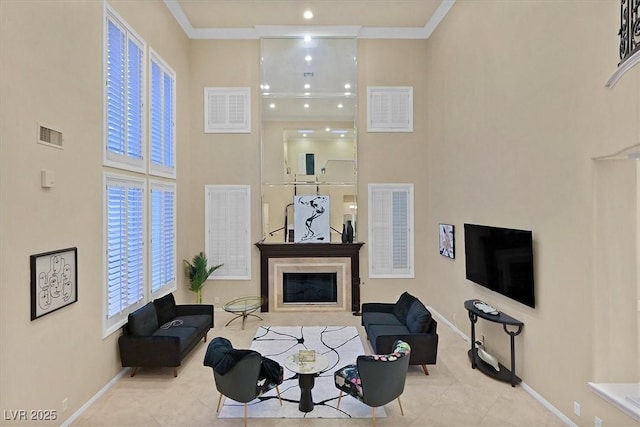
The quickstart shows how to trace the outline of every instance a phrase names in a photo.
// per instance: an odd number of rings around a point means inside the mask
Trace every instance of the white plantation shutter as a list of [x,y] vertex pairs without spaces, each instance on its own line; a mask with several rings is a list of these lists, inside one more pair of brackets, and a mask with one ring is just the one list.
[[367,87],[368,98],[367,117],[367,130],[370,132],[413,132],[413,87]]
[[107,324],[115,324],[140,305],[144,300],[144,282],[145,278],[144,267],[144,249],[145,233],[144,228],[145,206],[145,186],[144,181],[114,176],[106,176],[105,206],[106,244]]
[[175,210],[175,184],[152,182],[150,186],[150,272],[151,297],[155,298],[175,289],[176,285],[176,250],[175,229],[176,225]]
[[413,184],[369,184],[369,277],[414,277],[413,254]]
[[204,99],[205,133],[251,133],[250,96],[250,88],[204,88]]
[[250,204],[250,186],[205,186],[205,208],[206,224],[205,251],[211,266],[222,264],[224,265],[213,274],[214,277],[226,279],[251,279]]
[[144,127],[144,100],[145,96],[144,83],[144,73],[145,43],[129,28],[116,15],[111,9],[107,8],[106,21],[105,68],[105,126],[105,164],[112,166],[138,171],[144,171],[144,140],[145,136]]
[[150,146],[150,172],[154,174],[169,177],[175,177],[175,130],[174,126],[175,108],[175,73],[159,57],[156,53],[151,50],[150,57],[150,105],[149,112]]

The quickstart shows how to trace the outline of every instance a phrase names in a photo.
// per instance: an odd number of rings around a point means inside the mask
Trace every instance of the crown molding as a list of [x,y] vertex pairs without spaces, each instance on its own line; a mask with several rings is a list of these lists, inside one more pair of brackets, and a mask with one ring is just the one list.
[[297,37],[308,35],[319,37],[352,37],[364,39],[428,39],[446,15],[456,0],[442,0],[440,4],[430,19],[424,27],[371,27],[349,26],[257,26],[253,28],[194,28],[182,9],[177,0],[163,0],[165,4],[188,37],[192,39],[259,39],[263,37]]

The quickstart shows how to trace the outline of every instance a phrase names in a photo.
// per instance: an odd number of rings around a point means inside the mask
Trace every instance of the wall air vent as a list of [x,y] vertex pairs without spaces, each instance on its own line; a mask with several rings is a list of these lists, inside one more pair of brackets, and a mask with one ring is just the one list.
[[63,148],[63,136],[61,132],[52,129],[44,126],[39,126],[38,137],[38,142],[40,143],[58,148]]

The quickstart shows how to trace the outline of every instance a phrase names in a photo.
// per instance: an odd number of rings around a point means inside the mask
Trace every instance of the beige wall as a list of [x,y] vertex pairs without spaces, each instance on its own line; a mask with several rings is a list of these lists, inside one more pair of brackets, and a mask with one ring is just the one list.
[[[102,338],[103,291],[102,204],[103,169],[102,165],[103,129],[102,88],[103,6],[101,1],[4,1],[0,2],[0,163],[0,377],[0,406],[2,410],[49,409],[58,411],[57,425],[76,411],[120,372],[116,333]],[[116,10],[177,73],[178,143],[179,180],[188,173],[187,148],[179,144],[188,141],[189,43],[162,1],[113,2]],[[78,247],[78,302],[34,321],[30,320],[29,255],[73,246]],[[64,151],[36,143],[38,123],[64,133]],[[55,186],[50,189],[40,188],[40,172],[44,168],[55,173]],[[185,211],[187,191],[180,188],[178,211]],[[185,254],[186,239],[178,236],[178,251]],[[62,413],[62,401],[68,397],[68,410]]]
[[[362,301],[392,301],[405,289],[415,294],[465,333],[470,331],[463,300],[481,297],[527,324],[517,342],[518,372],[529,386],[579,425],[591,425],[596,414],[609,426],[626,426],[630,419],[589,392],[586,384],[602,371],[600,358],[618,363],[595,344],[597,319],[592,319],[595,289],[609,278],[596,279],[594,264],[602,261],[594,247],[596,199],[594,158],[638,142],[640,135],[640,68],[631,71],[611,90],[603,86],[617,63],[618,4],[611,1],[506,2],[458,0],[430,40],[358,40],[358,192],[360,240],[366,241],[361,253]],[[61,409],[62,398],[69,397],[68,417],[118,374],[117,333],[102,339],[102,13],[101,2],[4,1],[0,1],[0,163],[0,343],[0,409],[39,408]],[[178,261],[204,249],[204,186],[208,184],[250,184],[252,201],[252,242],[262,238],[260,191],[259,41],[187,40],[161,0],[113,2],[114,7],[178,74]],[[467,222],[531,229],[535,240],[537,309],[531,309],[479,288],[464,278],[463,224]],[[413,183],[415,187],[415,280],[367,279],[367,185],[371,183]],[[31,323],[28,258],[30,254],[70,246],[79,248],[79,302]],[[203,88],[210,86],[250,87],[252,92],[252,132],[248,134],[203,134]],[[391,134],[366,132],[366,86],[414,86],[414,133]],[[258,250],[253,247],[252,278],[247,281],[213,281],[204,288],[204,301],[211,303],[258,292],[259,284]],[[441,257],[437,251],[437,224],[442,222],[456,225],[456,260]],[[65,150],[55,150],[34,143],[38,122],[65,132]],[[490,350],[504,360],[508,351],[506,334],[494,325],[478,324]],[[39,188],[40,169],[55,171],[57,184],[50,191]],[[178,301],[193,301],[180,273],[177,294]],[[623,273],[622,281],[637,284],[638,266]],[[573,400],[581,402],[583,417],[571,416]]]
[[[618,63],[616,33],[619,23],[619,5],[614,2],[540,2],[458,1],[428,42],[428,62],[425,73],[428,84],[427,140],[428,144],[428,207],[425,212],[428,231],[424,242],[435,248],[437,222],[447,222],[456,225],[456,259],[453,263],[432,250],[428,252],[425,282],[428,303],[467,334],[470,327],[461,301],[478,297],[526,323],[523,332],[516,340],[518,371],[528,385],[579,425],[592,425],[595,414],[607,425],[627,426],[632,420],[588,391],[587,381],[606,381],[595,373],[608,370],[608,381],[620,381],[620,373],[602,366],[602,360],[594,358],[597,347],[594,327],[605,319],[596,318],[594,263],[605,253],[594,251],[594,158],[638,143],[640,102],[640,67],[627,74],[612,90],[603,85]],[[536,309],[530,309],[465,280],[463,224],[468,222],[533,230],[535,259]],[[616,323],[631,338],[620,357],[609,355],[605,360],[628,368],[626,382],[637,381],[637,354],[638,331],[633,322]],[[487,347],[502,360],[509,360],[507,335],[496,325],[479,322],[480,333],[486,334]],[[625,269],[620,278],[627,288],[627,300],[635,300],[636,268],[638,257],[630,240]],[[609,188],[632,205],[634,196],[628,186]],[[617,215],[627,221],[618,225],[632,236],[636,229],[632,215]],[[573,416],[573,401],[581,402],[582,417]],[[612,310],[628,309],[630,304]]]

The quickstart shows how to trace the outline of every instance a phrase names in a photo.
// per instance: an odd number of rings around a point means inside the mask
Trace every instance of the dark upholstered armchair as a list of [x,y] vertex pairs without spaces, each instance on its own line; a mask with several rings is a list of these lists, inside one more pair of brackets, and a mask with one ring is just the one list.
[[253,350],[235,349],[226,338],[218,337],[213,339],[209,345],[205,356],[204,365],[212,367],[216,388],[220,394],[216,411],[219,412],[223,396],[244,404],[244,424],[247,425],[247,414],[248,408],[247,404],[258,397],[275,388],[278,400],[282,406],[280,392],[278,387],[283,381],[284,370],[281,365]]
[[398,340],[394,345],[394,349],[392,353],[385,355],[364,355],[358,356],[355,364],[348,365],[338,370],[334,374],[335,385],[340,391],[337,407],[338,409],[344,392],[372,407],[373,426],[376,426],[375,408],[382,406],[397,398],[401,413],[404,415],[399,395],[403,394],[410,357],[410,346],[405,342]]

